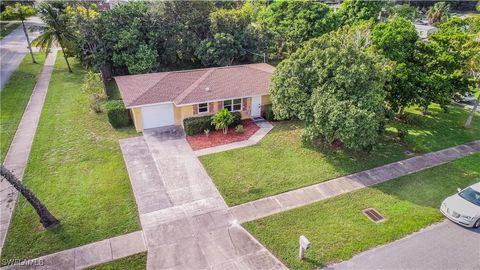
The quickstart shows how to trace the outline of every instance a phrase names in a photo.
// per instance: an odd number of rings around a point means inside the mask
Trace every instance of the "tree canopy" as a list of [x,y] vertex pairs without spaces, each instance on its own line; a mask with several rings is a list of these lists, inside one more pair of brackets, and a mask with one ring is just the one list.
[[370,35],[369,24],[355,27],[342,29],[311,40],[290,57],[279,64],[273,76],[270,91],[274,112],[277,119],[297,118],[305,121],[306,128],[302,137],[308,141],[320,141],[327,144],[339,142],[349,149],[369,149],[377,143],[383,131],[385,115],[384,106],[386,94],[384,89],[392,70],[392,63],[379,54],[374,53],[370,47]]

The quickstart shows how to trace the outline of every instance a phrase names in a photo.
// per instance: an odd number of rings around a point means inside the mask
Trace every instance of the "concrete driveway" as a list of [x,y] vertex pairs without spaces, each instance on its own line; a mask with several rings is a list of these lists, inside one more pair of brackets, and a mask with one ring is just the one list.
[[464,270],[471,269],[480,269],[480,229],[466,229],[447,220],[441,223],[431,226],[407,237],[386,245],[371,250],[360,254],[347,261],[325,268],[330,270],[359,269],[387,269],[391,270],[396,269],[460,269]]
[[[6,83],[9,79],[12,74],[18,67],[24,57],[29,51],[27,47],[27,41],[23,29],[20,25],[18,28],[13,31],[7,36],[0,40],[0,90],[3,89]],[[38,17],[33,17],[28,19],[26,23],[27,28],[33,25],[39,25],[42,23]],[[39,31],[29,31],[29,37],[31,41],[39,35]]]
[[162,129],[144,130],[144,137],[130,138],[120,142],[139,210],[141,224],[144,232],[147,248],[147,269],[285,269],[287,268],[242,227],[236,223],[223,199],[200,162],[188,144],[181,129]]

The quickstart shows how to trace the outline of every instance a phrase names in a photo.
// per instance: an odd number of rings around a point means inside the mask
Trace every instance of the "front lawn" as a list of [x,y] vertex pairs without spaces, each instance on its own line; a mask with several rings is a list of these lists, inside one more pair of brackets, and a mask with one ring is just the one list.
[[90,268],[87,269],[91,270],[118,270],[122,269],[135,270],[145,270],[146,268],[146,264],[147,256],[146,252],[142,253],[141,253],[129,256],[128,257],[113,261],[103,264]]
[[45,59],[45,54],[41,53],[34,53],[37,64],[31,63],[31,56],[27,53],[17,70],[12,75],[0,93],[0,161],[2,163],[9,148],[23,114],[25,108],[30,98],[32,92],[43,66]]
[[[429,225],[444,219],[443,215],[439,212],[439,207],[443,199],[455,193],[457,187],[465,187],[480,181],[480,154],[475,154],[444,165],[406,176],[377,185],[303,207],[244,224],[245,228],[291,269],[308,269],[319,268],[337,262],[349,259],[355,254],[403,237]],[[306,260],[302,263],[298,258],[298,239],[299,235],[305,235],[311,242],[311,247],[306,254]],[[375,207],[386,218],[385,222],[377,224],[373,223],[362,214],[362,209]]]
[[105,113],[95,114],[89,110],[88,96],[80,89],[86,72],[79,64],[73,63],[73,73],[68,73],[63,57],[58,55],[27,168],[23,180],[61,222],[61,226],[46,232],[41,226],[33,209],[23,197],[19,198],[6,239],[2,259],[15,259],[32,258],[138,230],[140,229],[136,206],[118,140],[127,137],[137,135],[133,128],[115,130],[109,124]]
[[239,204],[317,183],[403,159],[409,157],[403,152],[408,149],[420,153],[437,150],[479,139],[480,139],[480,115],[476,116],[471,129],[467,131],[463,129],[463,124],[469,112],[459,107],[451,107],[448,114],[444,113],[436,106],[432,106],[430,115],[421,117],[419,110],[409,109],[410,121],[409,127],[411,135],[407,138],[408,146],[399,143],[397,138],[395,125],[388,126],[387,134],[377,149],[369,154],[350,154],[343,151],[322,150],[302,145],[300,136],[304,123],[294,121],[274,122],[275,127],[258,145],[200,157],[204,166],[227,202],[230,206]]

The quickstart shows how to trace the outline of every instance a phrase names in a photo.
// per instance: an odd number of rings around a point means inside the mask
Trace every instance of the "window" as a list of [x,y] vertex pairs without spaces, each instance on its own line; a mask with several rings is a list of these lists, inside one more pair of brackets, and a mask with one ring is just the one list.
[[207,113],[209,111],[208,108],[208,103],[200,103],[198,106],[198,112],[201,113]]
[[234,99],[232,100],[227,100],[223,101],[224,107],[226,109],[231,112],[240,111],[242,110],[242,99]]

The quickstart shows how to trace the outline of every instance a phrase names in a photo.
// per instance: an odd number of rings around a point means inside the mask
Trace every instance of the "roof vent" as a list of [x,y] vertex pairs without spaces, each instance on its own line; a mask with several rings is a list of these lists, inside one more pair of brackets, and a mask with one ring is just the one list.
[[206,87],[205,90],[206,92],[210,92],[210,88],[208,87]]
[[376,223],[380,223],[385,221],[385,219],[376,209],[372,208],[368,208],[363,210],[362,209],[363,214],[367,216],[370,220]]

